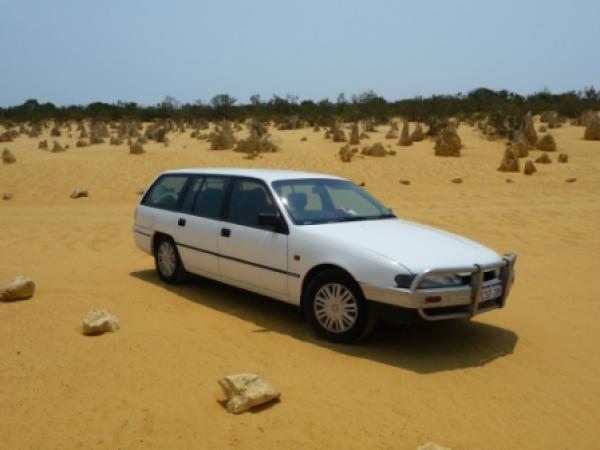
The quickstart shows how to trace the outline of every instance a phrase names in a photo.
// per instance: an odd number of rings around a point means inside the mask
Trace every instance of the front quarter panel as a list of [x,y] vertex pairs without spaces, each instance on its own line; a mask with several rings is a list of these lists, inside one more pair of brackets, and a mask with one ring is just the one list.
[[[320,265],[335,265],[348,272],[359,283],[367,282],[373,285],[395,287],[394,277],[399,274],[409,273],[402,265],[386,257],[359,245],[353,246],[339,240],[333,239],[319,235],[318,228],[310,225],[292,226],[290,231],[288,249],[289,271],[299,275],[299,277],[290,277],[289,290],[291,300],[296,303],[300,303],[302,284],[308,272],[313,268]],[[343,232],[342,224],[339,232]]]

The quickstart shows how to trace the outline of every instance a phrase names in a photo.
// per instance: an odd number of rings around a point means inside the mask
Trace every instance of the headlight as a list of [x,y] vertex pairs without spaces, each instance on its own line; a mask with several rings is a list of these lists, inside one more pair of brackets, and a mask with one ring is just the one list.
[[419,287],[427,289],[430,288],[437,288],[454,287],[464,285],[465,283],[463,279],[460,275],[454,274],[450,274],[446,275],[431,275],[427,277],[421,282]]

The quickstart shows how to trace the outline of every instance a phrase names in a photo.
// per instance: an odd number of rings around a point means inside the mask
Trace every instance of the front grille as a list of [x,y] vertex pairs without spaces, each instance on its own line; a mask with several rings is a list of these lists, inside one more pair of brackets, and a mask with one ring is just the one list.
[[[499,271],[496,269],[492,269],[484,271],[483,277],[483,281],[485,282],[494,280],[499,278],[498,277]],[[461,277],[463,281],[463,285],[469,285],[471,282],[471,276],[470,274],[468,275],[461,275]]]

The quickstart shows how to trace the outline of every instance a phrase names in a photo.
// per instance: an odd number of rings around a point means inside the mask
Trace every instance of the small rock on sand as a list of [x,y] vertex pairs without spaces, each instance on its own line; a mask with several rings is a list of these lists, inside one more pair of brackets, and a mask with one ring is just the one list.
[[119,329],[119,321],[117,317],[104,310],[99,310],[93,309],[83,318],[83,333],[86,335],[95,335],[110,331],[113,332]]
[[552,161],[549,156],[548,153],[544,152],[544,153],[534,161],[537,163],[548,164],[552,162]]
[[4,164],[12,164],[16,162],[16,159],[13,153],[7,148],[5,148],[2,153],[2,159]]
[[0,285],[0,300],[5,301],[10,301],[27,299],[33,296],[35,289],[35,283],[29,278],[22,276],[18,276],[6,283]]
[[402,179],[398,181],[401,183],[399,184],[406,185],[410,185],[411,183],[411,181],[410,180]]
[[362,187],[366,186],[366,182],[364,181],[363,181],[358,184],[358,185]]
[[88,197],[88,191],[85,189],[81,189],[77,188],[71,193],[70,197],[75,199],[76,198]]
[[572,177],[574,178],[569,178],[565,180],[565,182],[570,183],[576,182],[577,180],[577,178]]
[[140,188],[136,190],[136,194],[139,195],[143,195],[145,191],[144,189]]
[[253,407],[272,401],[279,398],[281,394],[278,389],[257,375],[248,373],[232,375],[225,376],[217,381],[223,390],[227,400],[226,405],[227,409],[234,414],[238,414],[246,411]]
[[558,162],[561,163],[567,163],[568,161],[568,155],[564,153],[560,153],[558,156]]
[[537,170],[534,163],[531,161],[527,161],[525,165],[524,172],[525,175],[530,175],[536,172],[537,172]]
[[5,200],[11,200],[13,198],[13,194],[9,192],[6,192],[2,194],[2,199]]
[[459,177],[458,177],[451,179],[451,182],[457,184],[461,184],[463,181],[463,179]]
[[514,183],[514,180],[513,180],[509,178],[508,177],[505,181],[505,182],[510,184]]
[[446,447],[444,447],[434,442],[427,442],[427,443],[420,446],[419,446],[417,450],[451,450],[450,448]]

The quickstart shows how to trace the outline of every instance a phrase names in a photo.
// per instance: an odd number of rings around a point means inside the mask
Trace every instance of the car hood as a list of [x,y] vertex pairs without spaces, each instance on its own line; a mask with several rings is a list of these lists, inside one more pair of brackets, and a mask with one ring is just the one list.
[[478,243],[455,234],[428,226],[398,219],[384,219],[350,222],[344,222],[316,225],[311,225],[319,235],[329,240],[336,241],[343,245],[363,248],[377,253],[400,264],[413,273],[419,273],[426,269],[448,267],[460,267],[497,263],[501,258],[497,253]]

